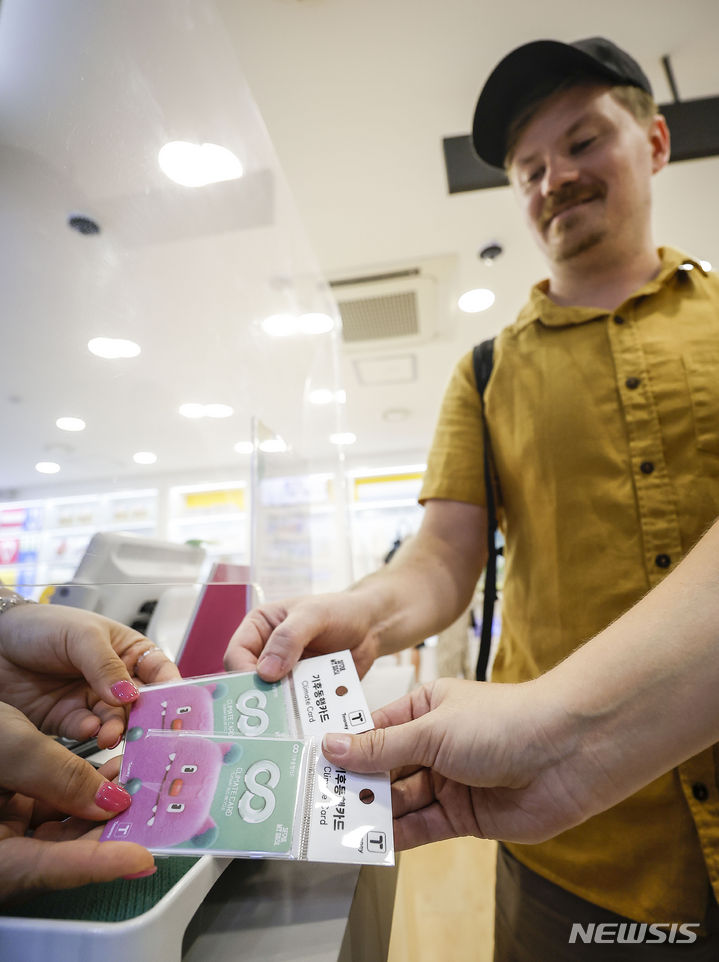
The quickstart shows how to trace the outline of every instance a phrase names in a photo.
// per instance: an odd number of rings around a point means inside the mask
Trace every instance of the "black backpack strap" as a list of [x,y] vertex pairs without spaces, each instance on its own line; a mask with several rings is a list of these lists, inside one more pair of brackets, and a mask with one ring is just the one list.
[[484,394],[492,372],[493,360],[494,338],[484,341],[475,347],[473,353],[474,374],[481,404],[484,448],[484,476],[487,505],[487,540],[488,556],[485,575],[482,618],[479,649],[476,671],[476,678],[480,681],[486,680],[492,641],[492,626],[496,597],[496,573],[498,549],[496,543],[497,519],[497,499],[498,489],[484,402]]

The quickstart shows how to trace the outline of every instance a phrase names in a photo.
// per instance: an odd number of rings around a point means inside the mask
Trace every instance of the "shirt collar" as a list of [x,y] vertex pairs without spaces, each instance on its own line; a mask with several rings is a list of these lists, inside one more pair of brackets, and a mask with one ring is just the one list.
[[[606,309],[577,306],[561,306],[552,301],[547,293],[549,282],[546,278],[532,287],[528,302],[520,312],[517,321],[517,326],[523,327],[535,321],[539,321],[546,326],[566,326],[584,323],[606,316],[610,313]],[[669,246],[657,248],[662,266],[655,277],[632,294],[617,310],[638,298],[657,293],[681,270],[690,274],[692,270],[698,270],[702,275],[706,273],[699,260]]]

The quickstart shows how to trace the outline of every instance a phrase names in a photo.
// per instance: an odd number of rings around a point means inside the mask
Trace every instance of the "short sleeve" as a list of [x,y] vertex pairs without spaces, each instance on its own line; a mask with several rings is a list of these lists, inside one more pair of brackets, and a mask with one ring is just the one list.
[[486,506],[483,472],[483,448],[481,404],[474,376],[472,351],[459,361],[453,372],[442,402],[419,499],[422,504],[431,499],[445,499]]

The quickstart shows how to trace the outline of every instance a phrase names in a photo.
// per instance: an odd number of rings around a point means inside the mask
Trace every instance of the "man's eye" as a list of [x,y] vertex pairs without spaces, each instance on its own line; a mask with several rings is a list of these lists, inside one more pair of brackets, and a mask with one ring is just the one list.
[[544,168],[539,167],[529,171],[526,176],[526,183],[535,183],[540,180],[544,172]]
[[580,141],[573,144],[570,150],[571,154],[576,154],[580,153],[589,147],[595,140],[594,136]]

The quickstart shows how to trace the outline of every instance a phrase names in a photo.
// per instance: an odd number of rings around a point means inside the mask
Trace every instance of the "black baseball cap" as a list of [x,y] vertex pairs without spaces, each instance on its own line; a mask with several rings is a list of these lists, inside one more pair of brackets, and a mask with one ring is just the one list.
[[490,75],[481,92],[474,115],[472,138],[475,151],[487,163],[496,167],[503,167],[507,151],[507,135],[512,121],[525,106],[535,99],[538,91],[550,93],[566,79],[575,75],[579,78],[595,78],[616,84],[635,86],[652,95],[650,82],[637,62],[627,53],[605,38],[594,37],[569,43],[552,40],[540,40],[528,43],[515,49],[502,59]]

